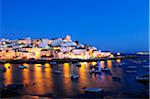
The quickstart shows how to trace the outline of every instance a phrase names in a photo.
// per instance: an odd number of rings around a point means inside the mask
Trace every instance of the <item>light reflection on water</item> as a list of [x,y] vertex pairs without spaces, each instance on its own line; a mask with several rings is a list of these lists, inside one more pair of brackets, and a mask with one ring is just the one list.
[[[24,69],[22,71],[22,81],[26,83],[30,83],[30,73],[29,69]],[[29,64],[25,63],[24,62],[23,66],[27,66],[29,68]]]
[[[45,85],[46,88],[49,88],[50,92],[54,91],[53,90],[53,86],[52,88],[53,84],[52,72],[51,65],[49,63],[45,63],[47,64],[44,64],[44,66],[49,67],[44,69],[44,74],[43,74],[45,79],[49,79],[48,80],[44,80],[44,82],[43,82]],[[49,84],[46,84],[44,83],[48,83]]]
[[117,63],[121,63],[121,59],[117,59],[116,61]]
[[102,69],[103,68],[105,67],[105,62],[104,61],[100,61],[100,65]]
[[[12,82],[12,75],[13,71],[12,73],[12,68],[11,68],[7,69],[7,70],[4,74],[4,82],[7,86],[7,84],[11,84]],[[3,65],[5,66],[3,67],[7,68],[13,66],[9,63],[7,63]]]
[[[100,61],[99,63],[93,62],[85,63],[87,62],[81,62],[81,67],[76,67],[75,64],[66,63],[62,64],[54,65],[50,65],[49,63],[43,64],[46,68],[38,67],[43,65],[41,64],[29,64],[25,63],[21,65],[23,65],[29,67],[26,69],[20,69],[16,67],[21,64],[9,64],[10,63],[4,64],[4,67],[8,68],[6,72],[3,75],[4,79],[2,82],[5,84],[22,83],[26,83],[28,86],[24,89],[26,93],[31,94],[38,94],[43,95],[41,94],[51,93],[55,95],[55,96],[60,95],[72,96],[83,93],[82,87],[100,87],[105,89],[105,91],[111,91],[112,93],[117,90],[120,90],[121,86],[121,83],[113,80],[111,75],[107,75],[106,73],[96,74],[92,74],[92,76],[89,72],[90,68],[88,67],[92,64],[93,65],[99,64],[97,65],[101,68],[103,68],[106,66],[111,69],[112,74],[115,75],[119,75],[121,78],[123,75],[123,69],[119,67],[116,67],[114,66],[112,61],[110,60],[106,61]],[[71,80],[71,74],[79,74],[79,79],[74,81],[75,80]],[[55,74],[52,72],[56,70],[59,70],[63,73],[61,74]],[[121,60],[116,60],[117,63],[121,63]]]
[[71,71],[70,66],[70,64],[68,63],[64,63],[63,66],[63,72],[64,76],[63,79],[62,83],[63,81],[63,85],[65,92],[65,94],[72,93],[71,91],[73,91],[69,89],[72,89],[72,83],[70,77],[71,79],[71,74],[70,69]]
[[88,82],[87,81],[87,76],[89,75],[86,75],[86,71],[84,70],[86,70],[85,66],[87,65],[82,63],[81,62],[81,67],[79,69],[79,84],[78,82],[79,88],[85,87],[86,86]]
[[66,80],[69,80],[70,74],[70,64],[68,63],[64,63],[63,69],[64,73],[64,77],[69,78]]
[[112,67],[112,60],[108,60],[107,63],[107,67],[111,69]]
[[36,93],[41,94],[39,93],[43,94],[45,90],[44,89],[44,82],[43,84],[44,80],[43,73],[42,74],[42,69],[40,66],[39,68],[37,64],[35,64],[34,67],[34,77],[33,81],[35,81],[37,86],[39,87],[35,87],[34,90]]

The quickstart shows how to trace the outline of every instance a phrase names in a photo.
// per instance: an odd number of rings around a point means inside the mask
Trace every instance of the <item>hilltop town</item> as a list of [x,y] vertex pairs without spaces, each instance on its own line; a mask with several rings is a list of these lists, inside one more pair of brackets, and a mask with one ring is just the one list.
[[83,44],[78,41],[72,41],[71,36],[68,35],[64,38],[46,39],[31,39],[30,37],[22,39],[13,40],[3,39],[0,40],[0,60],[16,60],[20,59],[29,60],[39,60],[37,59],[43,60],[60,59],[90,59],[106,57],[113,57],[113,55],[109,52],[102,52],[96,48],[96,47]]

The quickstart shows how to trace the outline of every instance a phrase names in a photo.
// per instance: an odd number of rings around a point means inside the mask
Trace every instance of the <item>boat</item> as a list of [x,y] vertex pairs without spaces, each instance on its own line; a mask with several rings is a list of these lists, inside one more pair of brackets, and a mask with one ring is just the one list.
[[58,63],[56,62],[50,62],[51,65],[56,65]]
[[150,66],[150,65],[142,65],[143,68],[149,68]]
[[71,77],[71,79],[78,79],[79,77],[79,75],[77,74],[72,74]]
[[121,66],[125,65],[125,62],[120,63],[114,64],[117,66]]
[[7,84],[7,89],[17,89],[17,86],[13,84],[9,84],[8,86]]
[[19,69],[24,69],[29,67],[26,66],[20,66],[22,65],[18,66]]
[[23,88],[24,86],[24,84],[11,84],[7,85],[7,88],[10,89],[14,89]]
[[137,71],[129,70],[125,72],[129,73],[137,73]]
[[102,68],[101,71],[104,72],[110,72],[110,69],[108,68]]
[[44,65],[40,66],[37,67],[40,67],[43,69],[46,68],[49,68],[44,66]]
[[85,93],[99,93],[103,91],[103,89],[101,88],[84,88],[83,91],[84,89]]
[[135,80],[136,81],[137,81],[144,84],[149,84],[149,76],[137,76]]
[[90,70],[90,73],[101,73],[101,70]]
[[5,67],[1,67],[0,70],[0,71],[5,72],[6,72],[6,68]]
[[90,69],[94,68],[97,69],[99,67],[96,65],[90,65],[89,67]]
[[146,79],[148,82],[149,78],[147,77],[141,77],[137,76],[136,79],[137,80],[145,81]]
[[53,73],[57,74],[61,74],[62,72],[58,70],[55,70]]
[[137,68],[135,67],[137,66],[128,66],[128,68],[133,69]]
[[123,63],[120,63],[120,65],[125,65],[125,62],[121,62]]
[[76,64],[77,67],[81,67],[81,64],[79,63]]

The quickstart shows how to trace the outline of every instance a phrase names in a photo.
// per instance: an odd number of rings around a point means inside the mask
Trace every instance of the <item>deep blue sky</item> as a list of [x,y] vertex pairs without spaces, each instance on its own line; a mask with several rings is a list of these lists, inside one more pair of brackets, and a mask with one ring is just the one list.
[[43,38],[63,37],[67,34],[71,35],[73,40],[79,40],[79,41],[87,44],[94,45],[102,50],[119,51],[124,52],[147,51],[148,49],[148,0],[1,0],[1,15],[2,19],[1,30],[1,37],[5,38],[14,39],[26,37],[39,38]]

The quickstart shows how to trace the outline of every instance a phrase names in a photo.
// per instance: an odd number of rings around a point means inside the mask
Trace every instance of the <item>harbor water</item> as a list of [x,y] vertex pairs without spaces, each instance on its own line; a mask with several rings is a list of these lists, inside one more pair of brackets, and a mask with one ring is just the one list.
[[[97,97],[104,98],[148,98],[149,94],[148,89],[149,91],[148,85],[140,83],[135,80],[137,76],[149,75],[149,65],[148,60],[150,59],[146,57],[142,57],[140,58],[119,60],[121,59],[95,62],[80,62],[81,66],[77,66],[77,63],[68,63],[52,64],[48,63],[40,64],[29,64],[25,63],[19,64],[9,64],[11,63],[0,64],[0,67],[5,67],[7,72],[1,73],[1,77],[0,79],[2,83],[0,83],[6,86],[10,84],[18,84],[20,83],[25,85],[25,87],[14,90],[15,91],[20,93],[23,95],[16,96],[12,96],[14,97],[18,98],[33,97],[44,97],[69,98],[93,98]],[[83,89],[85,88],[102,88],[103,90],[102,94],[86,94]],[[110,72],[92,73],[90,73],[91,68],[89,67],[94,65],[98,65],[97,66],[99,70],[105,67],[110,68]],[[80,76],[76,79],[71,79],[71,75],[72,75],[76,74]],[[20,69],[17,67],[21,65],[26,66],[28,67],[24,69]],[[113,78],[114,76],[119,78],[120,79],[115,79]],[[143,66],[148,65],[147,69]],[[11,96],[7,96],[7,97],[11,97]]]

